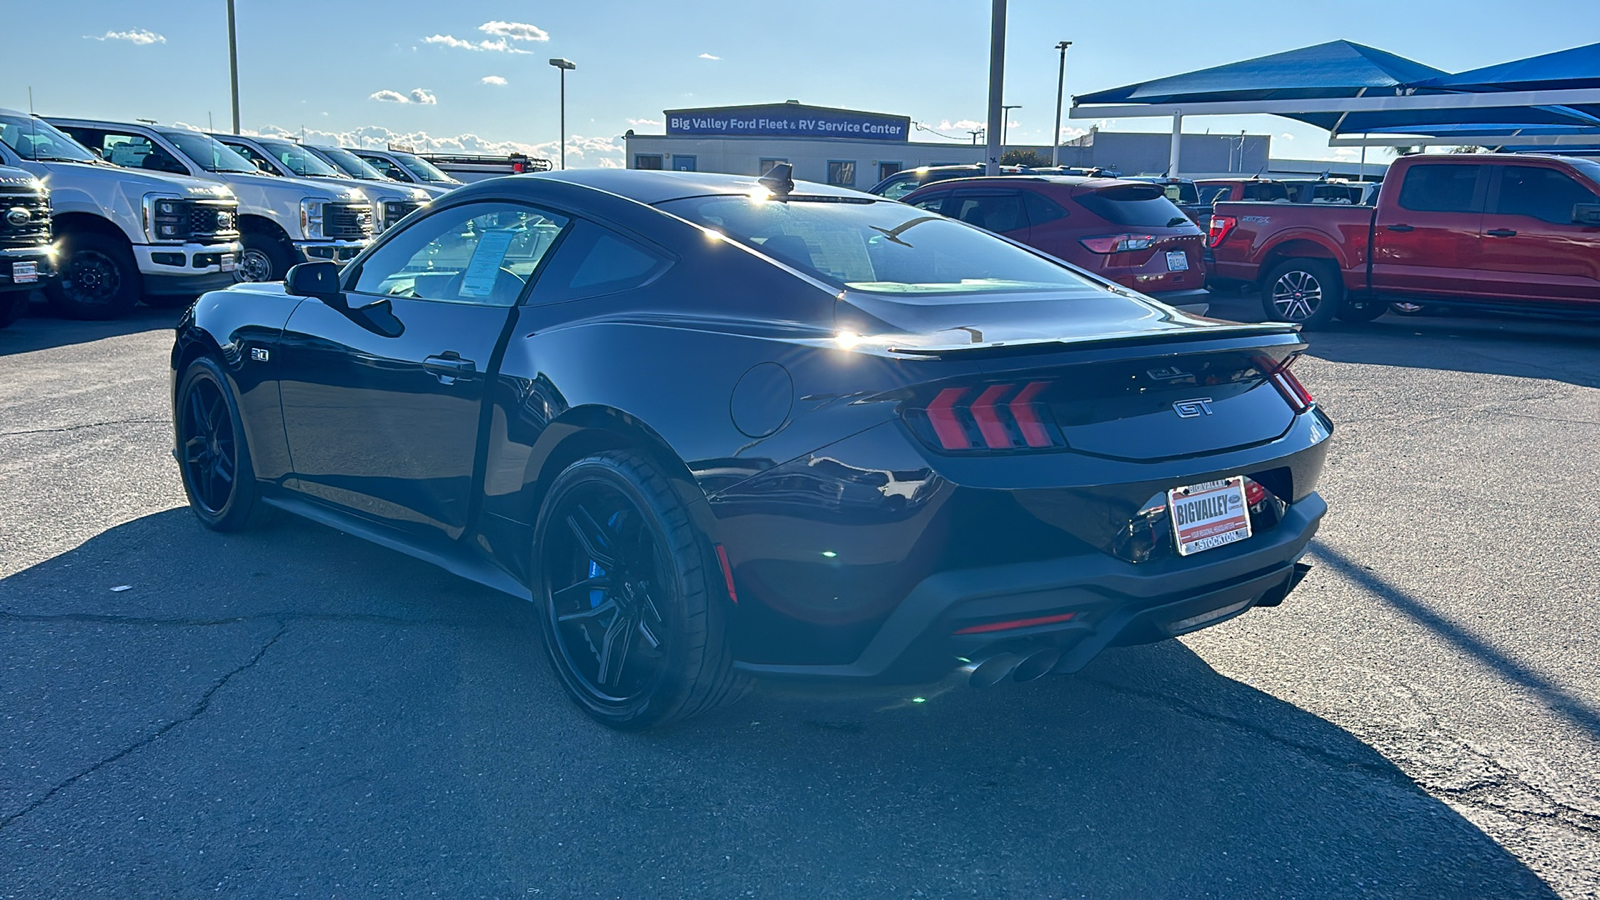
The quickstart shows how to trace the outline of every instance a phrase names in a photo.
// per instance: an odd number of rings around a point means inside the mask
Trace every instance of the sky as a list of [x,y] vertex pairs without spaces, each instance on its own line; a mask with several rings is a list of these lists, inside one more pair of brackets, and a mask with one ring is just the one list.
[[[561,56],[578,64],[566,77],[568,166],[621,166],[623,132],[661,133],[663,109],[784,101],[910,115],[914,140],[961,139],[986,116],[990,8],[989,0],[935,0],[889,5],[833,0],[797,3],[467,0],[237,0],[242,130],[372,144],[392,140],[428,149],[555,156],[559,134],[559,74],[546,60]],[[1337,39],[1349,39],[1454,72],[1588,43],[1600,33],[1600,5],[1593,0],[1544,0],[1524,16],[1490,0],[1378,0],[1241,2],[1145,0],[1120,17],[1106,3],[1010,0],[1007,32],[1006,103],[1022,105],[1009,116],[1008,144],[1049,144],[1055,111],[1058,40],[1072,40],[1066,71],[1067,97]],[[34,108],[41,114],[129,120],[139,118],[228,130],[230,115],[225,0],[0,0],[0,16],[10,37],[0,78],[0,108]],[[1287,120],[1263,116],[1187,117],[1185,132],[1271,134],[1275,158],[1352,159],[1358,150],[1327,147],[1327,132]],[[1170,119],[1074,120],[1063,118],[1063,138],[1096,125],[1110,130],[1167,131]]]

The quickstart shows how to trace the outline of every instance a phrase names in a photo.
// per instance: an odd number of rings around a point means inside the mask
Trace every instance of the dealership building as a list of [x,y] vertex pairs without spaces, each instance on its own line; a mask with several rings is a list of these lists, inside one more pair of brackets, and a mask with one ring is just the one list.
[[[982,163],[986,150],[982,144],[912,141],[913,124],[907,116],[787,103],[664,111],[665,134],[626,133],[626,163],[629,168],[759,175],[781,161],[793,165],[795,178],[864,190],[901,169],[923,166]],[[1182,139],[1182,174],[1190,178],[1231,174],[1304,176],[1323,172],[1346,177],[1355,176],[1355,165],[1270,159],[1271,139],[1268,135],[1185,134]],[[1094,130],[1061,145],[1061,165],[1108,169],[1125,175],[1165,173],[1170,151],[1170,134],[1113,132]],[[1032,149],[1048,161],[1050,146],[1009,144],[1008,149]],[[1370,163],[1365,169],[1369,177],[1384,167]]]

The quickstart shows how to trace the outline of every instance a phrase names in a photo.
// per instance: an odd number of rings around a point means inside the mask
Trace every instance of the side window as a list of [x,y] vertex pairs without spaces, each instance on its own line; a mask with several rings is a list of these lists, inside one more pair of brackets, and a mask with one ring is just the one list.
[[243,156],[259,169],[268,173],[277,174],[278,170],[272,166],[269,159],[249,145],[223,142],[228,147]]
[[1038,225],[1064,218],[1068,216],[1068,211],[1057,203],[1042,194],[1031,191],[1024,191],[1023,196],[1027,217],[1032,225]]
[[1600,202],[1593,192],[1561,171],[1551,168],[1527,166],[1506,166],[1501,169],[1501,180],[1498,195],[1491,211],[1497,214],[1525,216],[1557,224],[1571,224],[1573,220],[1573,208],[1575,204]]
[[884,189],[882,196],[891,200],[899,200],[922,186],[914,175],[909,174],[904,178],[894,182]]
[[1478,165],[1433,164],[1418,164],[1411,167],[1406,173],[1399,193],[1398,204],[1403,209],[1420,212],[1476,212],[1475,194],[1480,174],[1485,167]]
[[1199,202],[1205,205],[1214,205],[1219,202],[1227,202],[1231,197],[1231,187],[1226,185],[1200,187]]
[[951,194],[947,192],[938,192],[917,199],[911,204],[917,208],[937,213],[941,213],[946,202]]
[[501,202],[482,202],[446,209],[411,223],[372,254],[362,265],[352,291],[367,295],[495,306],[514,306],[544,256],[569,221],[564,217],[528,206]]
[[630,290],[645,285],[671,265],[665,256],[629,238],[586,220],[578,220],[539,280],[531,302],[540,304],[562,302]]
[[188,174],[188,169],[169,153],[145,136],[99,132],[99,146],[105,159],[121,166],[175,174]]
[[396,164],[382,157],[375,157],[361,156],[360,158],[372,165],[385,177],[396,180],[409,180],[409,177],[402,177]]
[[1007,191],[976,195],[956,195],[954,205],[949,211],[951,217],[993,232],[1002,233],[1019,230],[1028,227],[1028,221],[1023,209],[1020,192]]

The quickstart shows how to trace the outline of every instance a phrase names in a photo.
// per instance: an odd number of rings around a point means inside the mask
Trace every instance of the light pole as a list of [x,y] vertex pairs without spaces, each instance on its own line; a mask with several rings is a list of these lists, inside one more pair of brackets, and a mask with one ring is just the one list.
[[1000,174],[999,161],[1001,154],[1001,130],[1003,126],[1004,112],[1001,108],[1003,101],[1004,64],[1007,0],[992,0],[991,36],[987,115],[985,174],[992,176]]
[[240,133],[239,93],[238,82],[235,15],[234,0],[227,0],[227,13],[230,66],[232,110],[232,133],[236,135]]
[[1072,41],[1061,41],[1055,46],[1060,52],[1060,61],[1058,73],[1058,95],[1054,130],[1053,136],[1051,166],[1055,167],[1059,166],[1059,152],[1061,119],[1064,96],[1064,68],[1067,49],[1071,46]]
[[1006,142],[1006,135],[1007,121],[1009,117],[1009,111],[1014,109],[1023,108],[1020,104],[1016,105],[1002,105],[1001,148],[1003,154]]
[[548,61],[550,65],[560,70],[560,136],[561,140],[560,159],[560,167],[563,171],[565,167],[565,92],[564,88],[566,71],[576,69],[575,63],[563,58],[553,58]]

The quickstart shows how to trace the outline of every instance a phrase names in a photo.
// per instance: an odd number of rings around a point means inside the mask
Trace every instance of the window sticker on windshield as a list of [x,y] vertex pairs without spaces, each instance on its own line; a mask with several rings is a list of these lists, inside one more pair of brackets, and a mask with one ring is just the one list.
[[461,297],[486,298],[491,295],[509,247],[514,237],[514,232],[507,230],[488,231],[481,237],[463,274],[459,293]]

